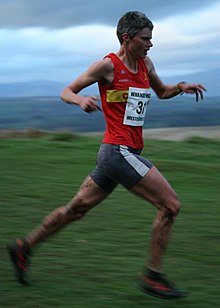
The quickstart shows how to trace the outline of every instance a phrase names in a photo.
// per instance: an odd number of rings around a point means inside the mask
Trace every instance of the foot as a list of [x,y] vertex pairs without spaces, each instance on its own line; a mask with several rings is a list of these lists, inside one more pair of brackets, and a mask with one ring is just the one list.
[[24,285],[30,285],[30,282],[27,277],[27,271],[28,271],[27,267],[29,263],[29,257],[31,253],[31,249],[26,242],[27,241],[17,240],[8,245],[7,248],[12,262],[14,266],[15,272],[15,274],[19,282]]
[[157,277],[154,277],[154,278],[149,275],[144,275],[141,277],[139,286],[140,290],[144,292],[153,296],[165,299],[175,299],[182,298],[187,296],[187,293],[183,291],[176,289],[171,283],[166,280],[163,274],[159,273],[157,273]]

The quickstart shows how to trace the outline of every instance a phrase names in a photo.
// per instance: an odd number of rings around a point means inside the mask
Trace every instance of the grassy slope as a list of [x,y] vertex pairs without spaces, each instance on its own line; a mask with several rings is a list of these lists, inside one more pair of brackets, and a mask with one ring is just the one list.
[[[85,132],[104,131],[105,127],[104,117],[102,112],[98,112],[91,114],[83,113],[78,106],[63,103],[58,97],[28,97],[6,98],[0,97],[0,130],[10,129],[25,130],[32,128],[35,129],[41,129],[49,131],[66,130],[77,132]],[[204,101],[196,103],[194,98],[183,95],[167,100],[162,100],[152,97],[146,117],[145,128],[184,127],[194,126],[192,127],[220,125],[220,110],[219,97],[205,97]]]
[[37,249],[32,259],[31,276],[34,282],[32,287],[26,288],[17,284],[12,275],[12,271],[5,248],[6,243],[11,239],[25,234],[38,224],[49,211],[67,202],[78,188],[81,182],[94,166],[96,153],[99,146],[100,138],[73,137],[64,134],[34,138],[6,139],[0,141],[0,196],[1,200],[0,213],[1,218],[0,235],[0,253],[1,257],[0,270],[0,307],[101,307],[185,307],[219,307],[220,301],[219,287],[220,281],[219,275],[220,265],[219,256],[220,252],[219,239],[219,192],[220,180],[219,175],[220,143],[210,140],[195,138],[188,142],[147,141],[143,155],[152,160],[172,184],[182,200],[182,210],[175,224],[170,243],[164,262],[165,270],[169,277],[192,294],[185,300],[169,302],[153,298],[139,292],[136,287],[136,281],[147,255],[151,224],[156,211],[152,206],[132,195],[119,186],[113,194],[99,206],[89,213],[85,219],[70,226]]

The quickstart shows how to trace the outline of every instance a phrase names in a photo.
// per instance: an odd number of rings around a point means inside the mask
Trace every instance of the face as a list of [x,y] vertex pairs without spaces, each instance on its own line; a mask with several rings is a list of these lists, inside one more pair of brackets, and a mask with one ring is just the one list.
[[129,45],[128,43],[129,50],[132,54],[134,56],[137,58],[145,58],[148,52],[153,45],[151,41],[152,37],[152,32],[150,29],[146,28],[144,28],[135,35],[132,39],[128,39]]

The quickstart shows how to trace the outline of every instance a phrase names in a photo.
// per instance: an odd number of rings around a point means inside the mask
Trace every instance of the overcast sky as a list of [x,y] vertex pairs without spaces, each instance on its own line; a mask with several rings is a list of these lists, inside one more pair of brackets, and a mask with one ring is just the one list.
[[100,59],[108,52],[118,52],[119,44],[115,32],[118,19],[126,12],[132,10],[138,10],[144,12],[154,23],[153,37],[152,41],[154,45],[149,54],[160,76],[173,76],[208,70],[220,67],[220,1],[208,0],[171,0],[167,1],[161,0],[95,0],[91,1],[83,0],[0,0],[0,56],[1,60],[0,71],[0,82],[8,82],[37,80],[53,80],[68,83],[81,73],[92,63]]

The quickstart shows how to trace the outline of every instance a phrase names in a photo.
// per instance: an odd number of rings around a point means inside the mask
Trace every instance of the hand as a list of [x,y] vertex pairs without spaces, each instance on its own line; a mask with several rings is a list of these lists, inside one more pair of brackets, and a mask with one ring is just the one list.
[[81,103],[80,101],[80,106],[82,110],[88,113],[100,110],[100,111],[102,110],[98,103],[97,104],[98,97],[94,96],[90,96],[86,97],[83,97]]
[[200,97],[203,101],[203,91],[207,91],[205,87],[201,84],[194,84],[180,83],[179,86],[180,90],[186,93],[191,94],[195,94],[196,96],[196,100],[198,103],[198,101]]

